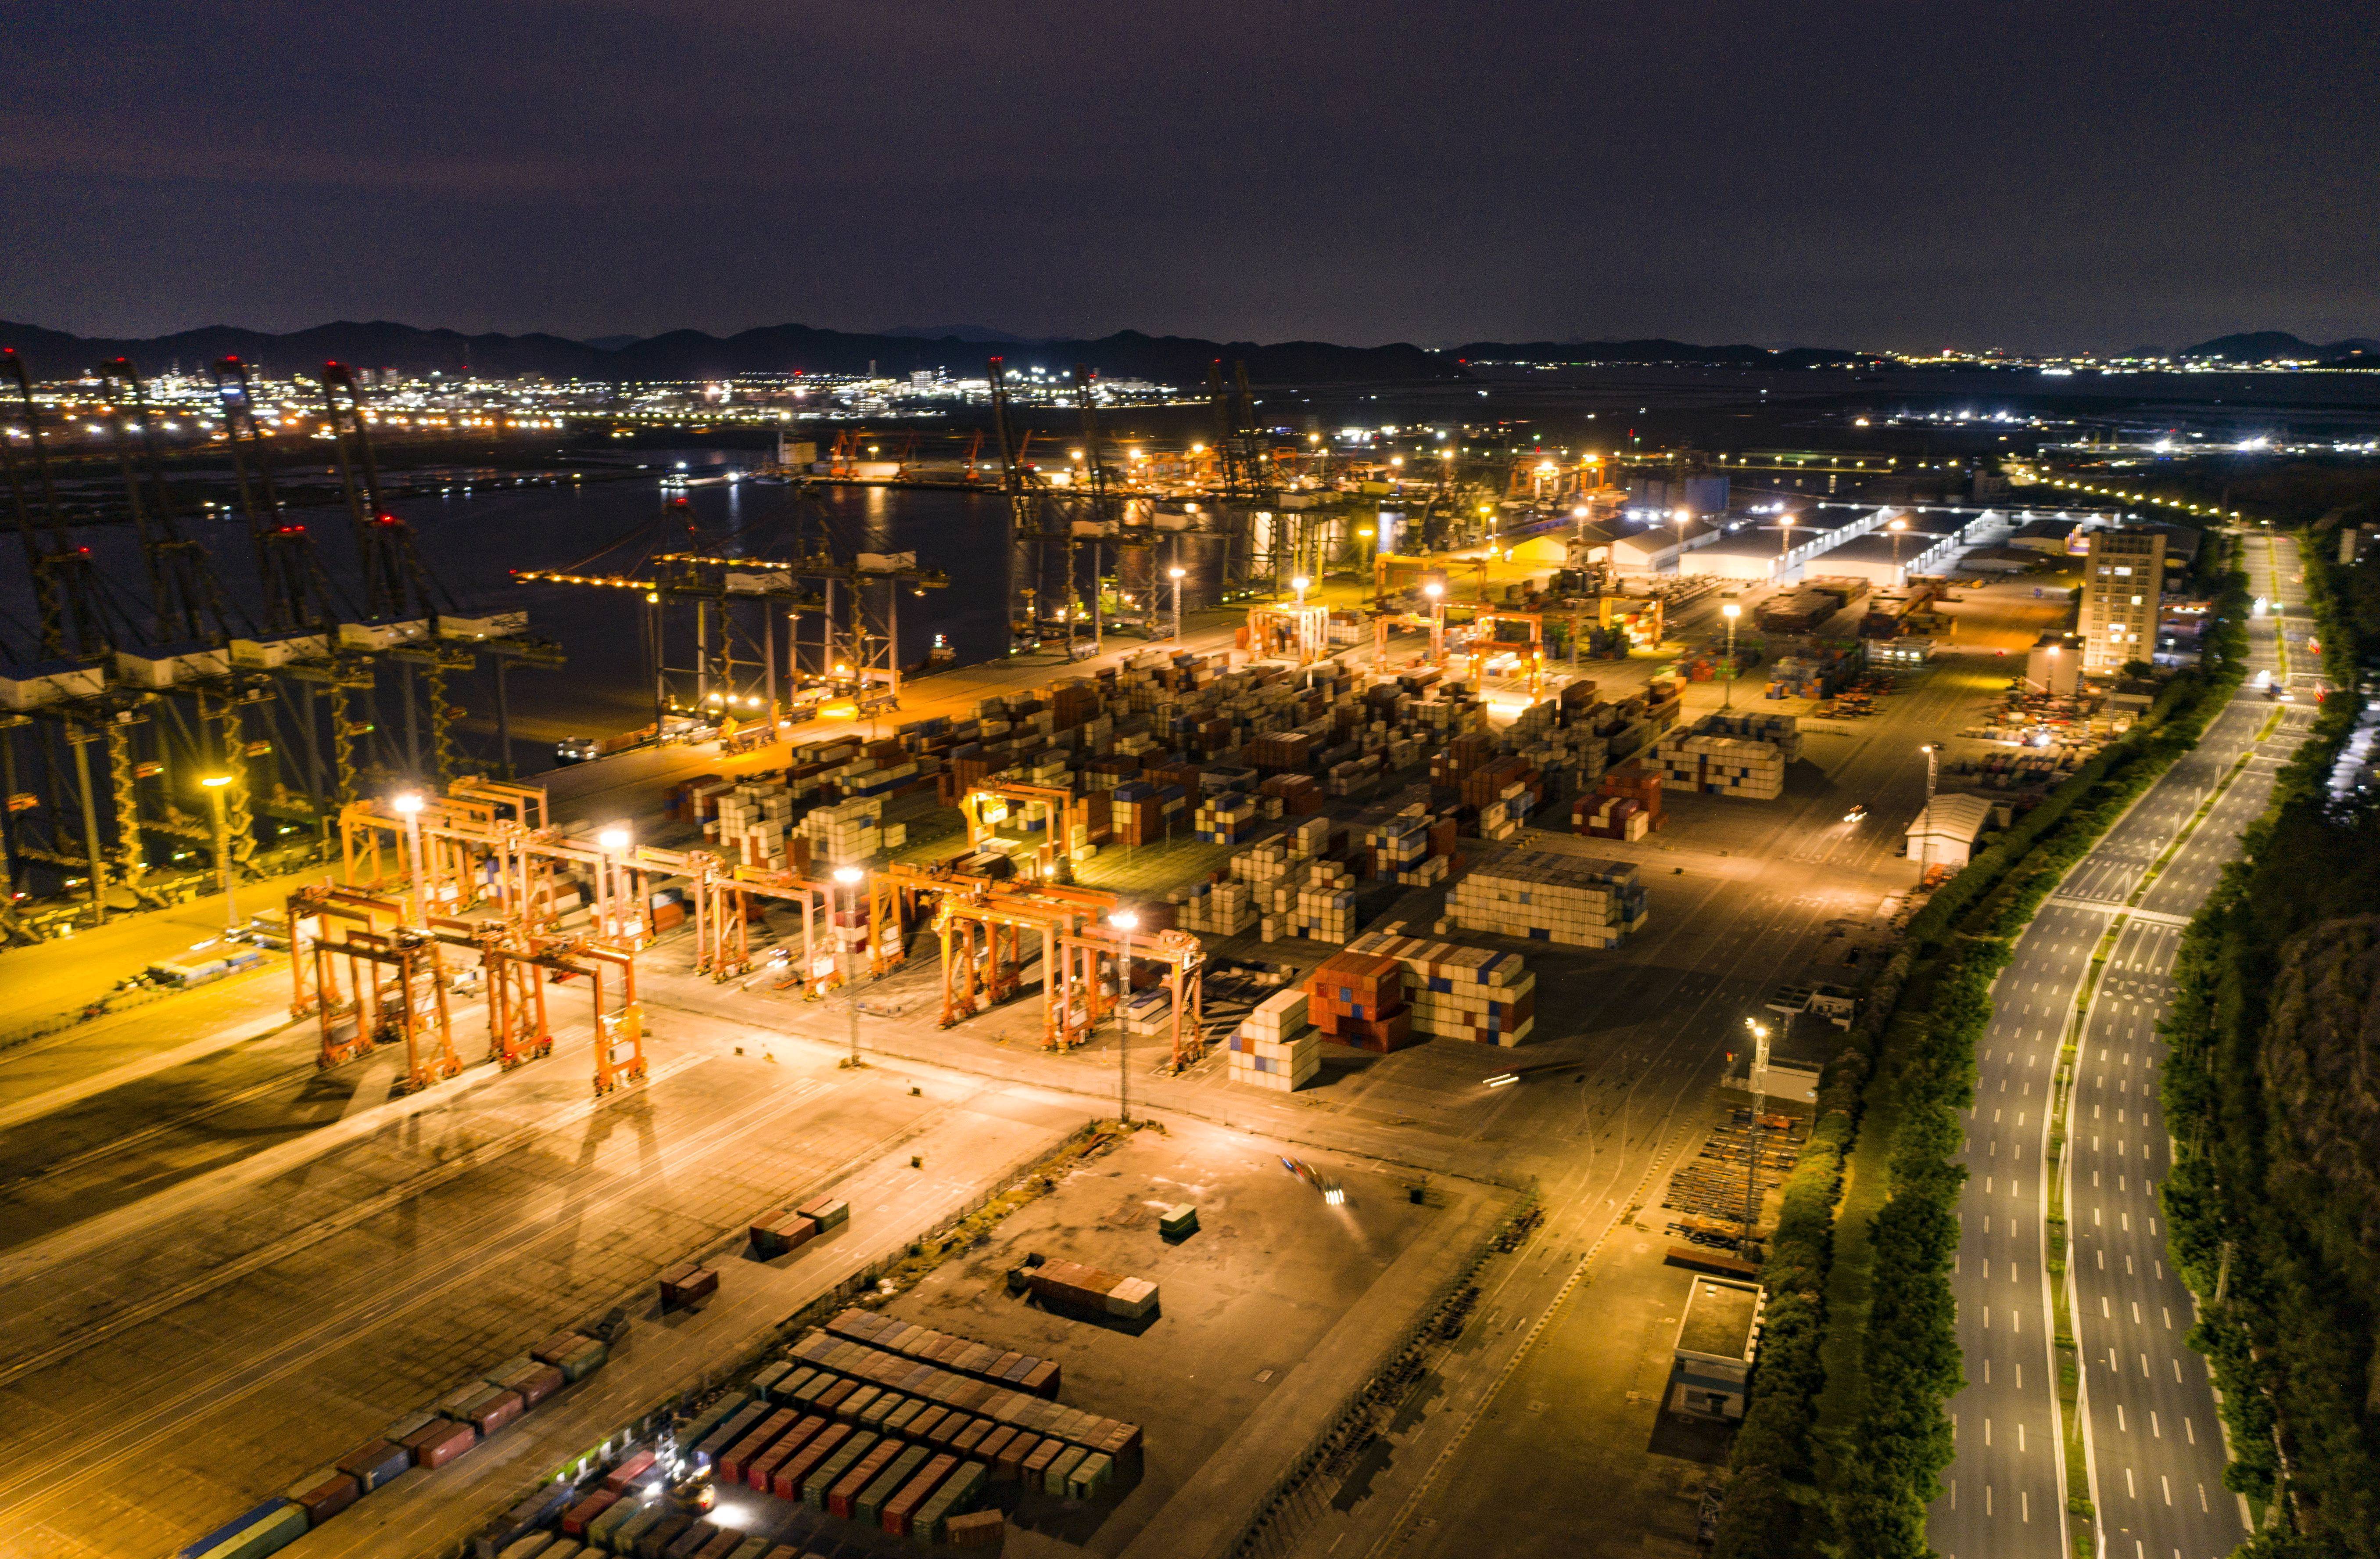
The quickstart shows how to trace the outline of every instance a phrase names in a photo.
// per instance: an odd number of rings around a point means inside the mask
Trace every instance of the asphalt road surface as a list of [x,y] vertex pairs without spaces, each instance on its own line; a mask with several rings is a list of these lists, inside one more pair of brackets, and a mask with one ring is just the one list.
[[[2177,762],[2069,876],[2027,929],[1995,988],[1996,1012],[1979,1052],[1977,1090],[1962,1161],[1969,1172],[1955,1279],[1968,1386],[1950,1405],[1959,1449],[1931,1516],[1929,1541],[1947,1559],[2065,1559],[2069,1497],[2091,1499],[2104,1529],[2104,1553],[2125,1559],[2215,1559],[2248,1537],[2242,1503],[2221,1486],[2226,1456],[2209,1369],[2183,1342],[2194,1317],[2192,1297],[2168,1261],[2156,1184],[2172,1159],[2157,1101],[2158,1034],[2182,928],[2238,851],[2240,832],[2265,808],[2274,774],[2311,724],[2307,705],[2274,703],[2252,680],[2214,721],[2198,747]],[[2058,1052],[2101,944],[2107,956],[2080,1029],[2066,1161],[2070,1280],[2089,1489],[2068,1489],[2059,1433],[2053,1315],[2043,1239],[2050,1196],[2043,1175]],[[2299,566],[2292,541],[2250,536],[2245,558],[2255,591],[2286,601]],[[2305,624],[2262,616],[2252,624],[2252,666],[2282,676],[2280,633],[2301,645]]]

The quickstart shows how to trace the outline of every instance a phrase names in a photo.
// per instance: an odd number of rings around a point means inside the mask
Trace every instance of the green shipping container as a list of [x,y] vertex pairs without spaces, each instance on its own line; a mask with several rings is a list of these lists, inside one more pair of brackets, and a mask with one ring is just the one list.
[[661,1526],[667,1513],[662,1505],[656,1504],[644,1508],[615,1530],[610,1546],[612,1553],[624,1555],[634,1554],[645,1537]]
[[1045,1492],[1055,1495],[1065,1496],[1069,1491],[1069,1479],[1075,1468],[1087,1458],[1089,1454],[1086,1449],[1078,1446],[1068,1446],[1049,1465],[1044,1476],[1043,1488]]
[[631,1553],[630,1545],[621,1539],[621,1529],[633,1519],[645,1514],[645,1507],[640,1501],[624,1498],[608,1509],[588,1527],[587,1540],[589,1546],[612,1553]]
[[1069,1494],[1076,1500],[1092,1499],[1112,1480],[1113,1459],[1105,1454],[1094,1453],[1087,1455],[1073,1468],[1069,1480]]
[[884,1471],[863,1491],[854,1504],[853,1519],[871,1527],[880,1525],[884,1504],[923,1467],[931,1453],[925,1446],[910,1446],[886,1467]]
[[180,1550],[176,1559],[261,1559],[283,1549],[307,1532],[307,1517],[303,1508],[286,1500],[275,1500]]
[[805,1481],[804,1503],[812,1509],[824,1510],[827,1492],[880,1437],[868,1431],[856,1431]]
[[681,1452],[691,1451],[729,1418],[750,1401],[750,1393],[739,1387],[731,1389],[692,1420],[676,1437]]

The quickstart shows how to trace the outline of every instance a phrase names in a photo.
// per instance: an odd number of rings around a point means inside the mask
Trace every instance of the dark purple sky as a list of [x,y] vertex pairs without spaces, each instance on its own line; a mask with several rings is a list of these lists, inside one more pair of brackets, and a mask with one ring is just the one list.
[[1635,335],[1887,347],[2176,346],[2235,329],[2280,328],[2319,340],[2380,332],[2380,28],[2367,5],[2115,3],[1257,5],[1244,1],[865,5],[730,0],[48,4],[10,6],[0,62],[14,88],[0,113],[0,315],[80,332],[141,335],[216,322],[282,330],[344,317],[582,335],[795,322],[853,329],[971,322],[1032,334],[1114,330],[1368,342]]

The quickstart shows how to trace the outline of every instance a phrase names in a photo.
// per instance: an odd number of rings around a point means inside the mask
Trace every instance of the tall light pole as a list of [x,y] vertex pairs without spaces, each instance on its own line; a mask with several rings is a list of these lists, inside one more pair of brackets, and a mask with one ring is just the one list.
[[1934,822],[1929,814],[1936,790],[1938,753],[1938,744],[1927,743],[1921,748],[1926,758],[1925,806],[1921,814],[1921,887],[1930,871],[1930,844]]
[[1744,1239],[1748,1243],[1756,1226],[1758,1205],[1758,1173],[1761,1155],[1760,1117],[1765,1102],[1765,1081],[1769,1054],[1769,1030],[1766,1026],[1748,1017],[1744,1022],[1754,1037],[1754,1049],[1747,1077],[1752,1097],[1751,1128],[1748,1144],[1749,1163]]
[[1172,597],[1172,637],[1178,643],[1182,638],[1182,596],[1183,583],[1186,571],[1177,565],[1169,569]]
[[419,794],[406,793],[393,798],[392,805],[406,821],[410,886],[416,925],[426,925],[426,900],[421,853],[421,836],[419,819],[423,803]]
[[1128,1004],[1131,993],[1132,934],[1137,924],[1136,913],[1127,910],[1121,910],[1110,916],[1109,922],[1120,934],[1122,946],[1117,1008],[1119,1049],[1119,1114],[1121,1123],[1129,1125]]
[[1731,710],[1732,683],[1736,674],[1736,653],[1735,650],[1737,625],[1741,611],[1740,603],[1730,602],[1721,606],[1727,630],[1726,672],[1727,683],[1723,698],[1723,710]]
[[1442,668],[1445,661],[1444,641],[1444,618],[1443,586],[1439,581],[1430,580],[1422,585],[1423,592],[1429,602],[1432,615],[1431,635],[1431,656],[1433,664]]
[[1780,550],[1779,568],[1779,582],[1780,586],[1784,583],[1791,544],[1791,539],[1795,519],[1791,514],[1780,515],[1779,524],[1780,535]]
[[1312,582],[1307,577],[1300,575],[1293,578],[1291,583],[1296,596],[1296,604],[1302,607],[1305,591]]
[[226,932],[237,931],[238,924],[234,900],[235,881],[229,846],[225,789],[233,781],[230,775],[209,775],[201,778],[200,784],[207,791],[213,809],[217,859],[225,901]]
[[[849,1054],[844,1065],[849,1067],[861,1066],[860,1052],[859,999],[856,978],[856,948],[859,929],[855,925],[837,928],[842,961],[842,975],[848,1005]],[[864,874],[856,867],[846,866],[836,869],[832,874],[834,882],[853,898]]]
[[1901,518],[1896,518],[1888,522],[1888,530],[1891,537],[1894,586],[1896,590],[1902,588],[1905,583],[1900,575],[1900,544],[1901,537],[1907,527],[1907,521]]
[[1364,544],[1361,579],[1368,581],[1374,572],[1374,559],[1376,553],[1377,528],[1373,526],[1359,527],[1356,533]]

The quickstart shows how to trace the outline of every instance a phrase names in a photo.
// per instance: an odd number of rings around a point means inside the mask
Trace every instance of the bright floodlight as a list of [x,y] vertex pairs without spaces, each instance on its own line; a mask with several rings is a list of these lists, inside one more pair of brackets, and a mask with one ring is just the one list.
[[1423,586],[1424,593],[1434,600],[1442,594],[1443,587],[1439,581],[1429,581]]
[[1311,582],[1305,576],[1293,577],[1291,582],[1293,589],[1303,591],[1308,588]]
[[833,878],[837,883],[846,886],[856,884],[861,880],[863,873],[856,867],[845,866],[834,870]]
[[209,775],[201,778],[200,783],[204,787],[216,788],[229,786],[232,782],[232,777],[228,775]]
[[402,814],[408,815],[416,814],[422,809],[422,800],[419,795],[408,793],[393,798],[392,804],[395,810]]
[[1724,615],[1730,620],[1737,618],[1740,615],[1741,609],[1740,604],[1730,603],[1723,605],[1722,610]]
[[1186,570],[1177,566],[1169,569],[1169,577],[1177,580],[1184,579],[1186,575]]
[[1138,920],[1136,913],[1127,910],[1121,910],[1109,917],[1110,924],[1120,931],[1130,932],[1137,928]]
[[625,829],[614,828],[604,831],[599,834],[599,843],[604,849],[614,852],[625,849],[630,842],[630,836]]

